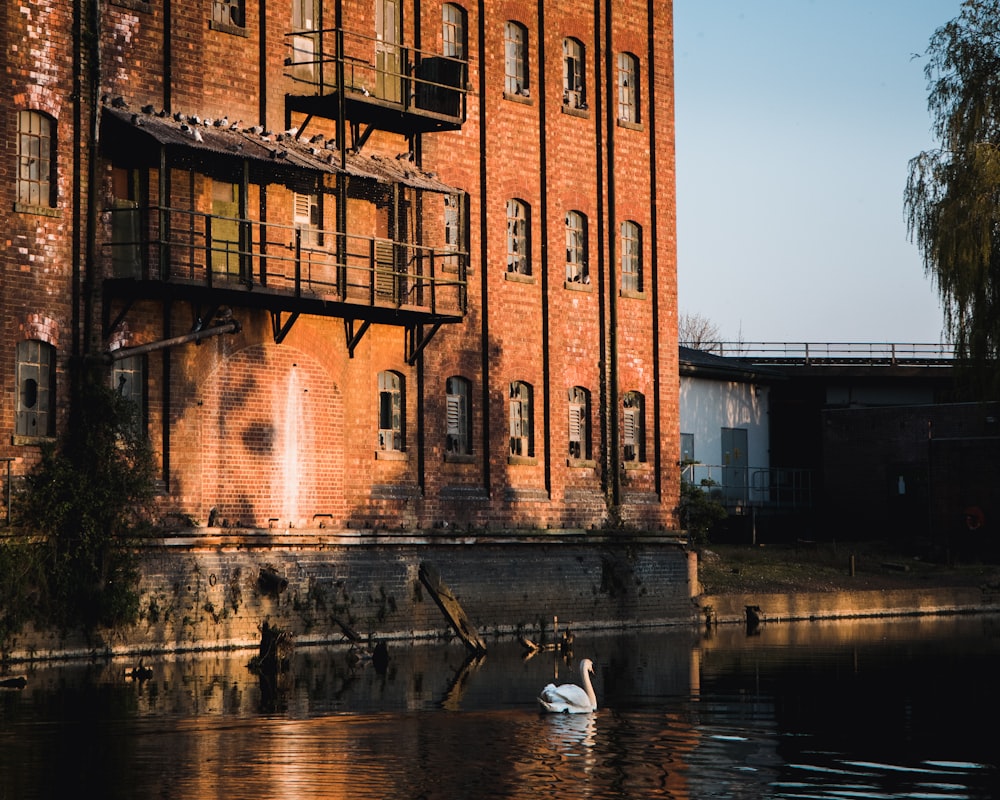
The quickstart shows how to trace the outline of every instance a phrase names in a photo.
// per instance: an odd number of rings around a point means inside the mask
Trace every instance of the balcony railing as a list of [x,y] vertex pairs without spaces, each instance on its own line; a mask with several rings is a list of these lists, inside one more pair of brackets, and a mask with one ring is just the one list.
[[[466,310],[466,254],[458,251],[353,234],[256,221],[164,207],[152,206],[108,209],[111,235],[105,244],[116,278],[132,278],[344,303],[364,307],[404,308],[436,316],[462,316]],[[149,230],[147,237],[137,232]]]
[[293,96],[312,97],[332,97],[342,89],[347,99],[373,106],[381,106],[419,116],[437,117],[459,126],[466,118],[467,64],[465,60],[415,48],[390,43],[372,36],[332,28],[332,29],[296,31],[286,34],[286,74],[294,83]]

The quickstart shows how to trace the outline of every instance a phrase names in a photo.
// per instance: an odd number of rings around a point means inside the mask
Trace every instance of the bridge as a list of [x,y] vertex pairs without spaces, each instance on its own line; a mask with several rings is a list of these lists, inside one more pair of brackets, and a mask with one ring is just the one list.
[[694,343],[680,342],[683,346],[730,358],[743,360],[753,364],[808,367],[863,367],[867,366],[934,367],[950,367],[957,363],[954,347],[950,344],[833,342],[820,343],[798,342],[710,342]]

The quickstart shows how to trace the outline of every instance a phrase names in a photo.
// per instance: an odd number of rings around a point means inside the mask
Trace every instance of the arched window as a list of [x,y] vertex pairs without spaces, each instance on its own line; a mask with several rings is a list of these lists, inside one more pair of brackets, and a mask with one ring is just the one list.
[[527,275],[531,275],[530,240],[530,210],[528,205],[519,199],[509,199],[507,203],[507,272]]
[[55,126],[53,120],[48,116],[36,111],[19,111],[17,147],[18,157],[17,190],[17,203],[27,206],[54,208],[56,204],[55,195]]
[[466,37],[466,14],[464,9],[454,3],[445,3],[442,7],[442,23],[443,45],[442,54],[447,57],[463,60],[467,58]]
[[587,221],[584,215],[576,211],[569,211],[566,215],[566,281],[585,284],[590,284],[588,264],[587,241]]
[[532,388],[530,384],[520,381],[510,383],[510,402],[509,406],[510,436],[510,455],[516,457],[534,457],[533,427],[532,422],[533,411]]
[[590,392],[585,388],[578,386],[573,386],[568,393],[569,455],[570,459],[591,459],[590,412]]
[[580,109],[587,108],[586,96],[584,47],[578,40],[571,38],[565,38],[563,42],[563,104],[571,108]]
[[50,437],[55,435],[55,348],[46,342],[32,339],[17,342],[16,349],[15,435],[30,437]]
[[640,226],[633,221],[623,221],[620,228],[621,234],[621,255],[620,259],[621,267],[621,288],[623,292],[638,293],[643,291],[642,247],[641,230]]
[[456,455],[471,455],[471,416],[470,412],[471,384],[465,377],[453,376],[446,380],[446,453]]
[[393,371],[383,371],[378,374],[378,449],[382,451],[403,451],[405,447],[405,424],[404,383],[403,376]]
[[617,117],[620,122],[640,124],[639,63],[637,57],[629,53],[620,53],[617,58],[618,113]]
[[622,436],[623,452],[623,460],[627,463],[637,463],[645,461],[645,436],[644,397],[640,392],[630,391],[624,395],[623,400]]
[[527,55],[527,30],[523,25],[509,20],[505,25],[505,82],[504,91],[507,95],[528,97],[530,91]]

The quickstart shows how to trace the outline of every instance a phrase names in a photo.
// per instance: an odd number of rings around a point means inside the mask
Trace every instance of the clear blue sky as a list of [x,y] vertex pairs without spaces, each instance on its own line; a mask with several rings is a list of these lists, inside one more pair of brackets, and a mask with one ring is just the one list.
[[909,158],[934,145],[927,108],[926,51],[933,30],[959,15],[961,0],[674,0],[676,93],[679,289],[680,312],[701,315],[715,323],[724,339],[749,341],[940,342],[943,334],[942,310],[936,287],[924,271],[918,248],[908,239],[902,200]]

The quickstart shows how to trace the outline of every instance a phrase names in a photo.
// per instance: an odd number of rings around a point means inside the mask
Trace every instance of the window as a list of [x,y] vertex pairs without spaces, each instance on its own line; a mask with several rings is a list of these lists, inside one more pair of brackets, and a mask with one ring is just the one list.
[[294,211],[294,227],[301,232],[300,239],[302,247],[318,247],[321,243],[320,233],[321,223],[319,200],[318,195],[294,193],[293,199]]
[[446,3],[442,7],[443,56],[462,60],[466,59],[466,33],[465,11],[460,7],[451,3]]
[[55,415],[55,348],[50,344],[37,340],[24,340],[16,345],[16,403],[15,435],[30,437],[49,437],[54,435]]
[[534,453],[533,442],[532,410],[532,387],[525,382],[515,381],[510,384],[510,455],[516,457],[533,457]]
[[447,379],[446,384],[446,453],[454,455],[471,455],[470,388],[470,382],[462,377],[454,376]]
[[569,402],[568,411],[569,435],[569,458],[574,459],[591,459],[590,422],[590,392],[582,387],[577,386],[570,389],[568,395]]
[[507,272],[524,275],[530,275],[531,271],[529,230],[530,216],[529,206],[518,199],[509,199],[507,203]]
[[625,394],[623,400],[623,425],[622,429],[623,459],[626,463],[637,463],[645,461],[645,442],[644,399],[642,394],[634,390]]
[[566,214],[566,282],[586,284],[590,283],[588,268],[587,247],[587,234],[586,217],[577,211],[571,211]]
[[146,423],[145,368],[145,361],[142,355],[125,357],[113,363],[111,374],[111,385],[121,396],[132,404],[135,412],[134,419],[138,432],[144,432]]
[[55,208],[54,153],[54,123],[48,116],[35,111],[19,111],[18,116],[18,156],[17,201],[20,205],[45,208]]
[[212,192],[211,238],[210,242],[212,266],[214,272],[232,275],[240,275],[239,211],[238,186],[233,183],[213,181]]
[[294,79],[311,83],[315,82],[317,41],[318,35],[309,35],[309,32],[318,30],[317,0],[292,0],[292,29],[295,33],[289,37],[288,45],[291,49],[291,57],[292,75]]
[[640,107],[638,59],[630,53],[620,53],[617,57],[618,113],[617,119],[622,122],[638,124],[640,120],[639,111]]
[[397,373],[390,371],[382,371],[378,376],[379,403],[378,432],[378,449],[382,451],[395,451],[402,452],[405,448],[403,377]]
[[623,292],[634,293],[641,293],[643,289],[641,229],[638,224],[632,221],[621,222],[621,288]]
[[527,66],[527,30],[519,23],[508,21],[505,26],[505,95],[529,97],[529,84]]
[[113,200],[110,214],[111,220],[111,254],[114,277],[141,277],[142,269],[141,222],[141,214],[137,200],[139,179],[137,172],[119,167],[113,167],[112,174]]
[[584,46],[576,39],[568,38],[563,40],[563,104],[569,108],[580,109],[587,109],[585,83],[585,71]]
[[465,250],[462,233],[462,199],[457,195],[444,195],[443,199],[444,205],[444,229],[445,251],[457,255],[445,255],[443,262],[443,270],[450,272],[459,272],[460,258],[459,253]]
[[681,463],[691,463],[695,461],[694,448],[694,434],[688,433],[681,433],[680,436]]
[[246,23],[245,20],[245,0],[213,0],[212,23],[225,28],[244,28]]

